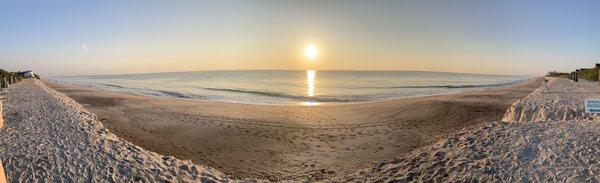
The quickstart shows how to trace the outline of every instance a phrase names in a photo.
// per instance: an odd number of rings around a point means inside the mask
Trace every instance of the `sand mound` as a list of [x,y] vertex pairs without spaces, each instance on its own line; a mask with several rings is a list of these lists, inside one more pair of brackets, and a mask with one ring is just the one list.
[[414,181],[437,182],[441,181],[448,182],[524,182],[596,182],[600,180],[600,150],[600,124],[591,121],[585,122],[570,121],[568,122],[529,123],[489,123],[474,130],[466,130],[433,145],[418,149],[405,156],[386,162],[378,164],[371,169],[362,171],[352,175],[335,179],[338,182],[382,182],[397,181],[401,182]]
[[587,120],[600,121],[600,117],[597,115],[586,113],[584,107],[585,99],[593,98],[600,99],[600,87],[597,82],[593,82],[585,81],[575,82],[566,79],[552,78],[546,78],[547,82],[533,92],[527,97],[516,102],[508,109],[502,120],[506,122],[529,122],[552,121],[583,120]]
[[[503,120],[508,122],[495,122],[487,123],[479,127],[464,129],[460,132],[435,144],[417,149],[408,154],[351,175],[337,177],[332,181],[341,182],[407,182],[411,181],[426,182],[439,181],[450,182],[600,182],[600,125],[597,121],[597,116],[585,113],[584,102],[586,98],[600,98],[600,88],[596,82],[584,82],[577,83],[562,79],[548,78],[548,82],[523,99],[515,103],[506,113]],[[554,120],[554,122],[544,122],[549,120]]]
[[45,86],[37,80],[25,80],[20,84],[4,94],[4,105],[5,125],[0,134],[1,157],[10,182],[129,182],[137,181],[150,182],[227,182],[231,181],[227,176],[211,168],[194,164],[190,161],[184,161],[171,157],[166,157],[143,149],[119,138],[104,128],[101,123],[96,120],[94,115],[88,112],[73,100]]

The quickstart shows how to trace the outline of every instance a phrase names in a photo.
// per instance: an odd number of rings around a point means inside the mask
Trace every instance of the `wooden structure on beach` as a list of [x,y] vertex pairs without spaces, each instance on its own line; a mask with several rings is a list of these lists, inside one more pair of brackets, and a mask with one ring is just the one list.
[[580,68],[568,74],[569,78],[575,82],[578,82],[580,78],[581,79],[590,80],[592,81],[597,80],[595,81],[600,81],[600,63],[596,63],[594,68]]
[[0,79],[0,88],[8,88],[9,85],[15,84],[21,81],[22,80],[21,76],[15,75],[10,75],[8,76],[2,76]]

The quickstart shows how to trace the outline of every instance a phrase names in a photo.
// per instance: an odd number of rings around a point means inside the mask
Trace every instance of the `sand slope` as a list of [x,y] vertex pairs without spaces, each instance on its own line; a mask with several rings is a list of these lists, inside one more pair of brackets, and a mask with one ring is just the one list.
[[25,80],[11,90],[5,93],[3,101],[4,105],[5,125],[0,134],[0,155],[10,182],[130,182],[134,181],[155,182],[159,181],[204,182],[229,182],[228,177],[221,173],[211,168],[195,165],[189,161],[184,161],[150,152],[117,137],[103,127],[101,123],[96,120],[94,115],[88,112],[73,100],[53,90],[46,87],[38,80]]
[[570,80],[557,78],[552,78],[548,77],[543,85],[525,98],[513,104],[507,111],[502,120],[506,122],[528,122],[553,121],[580,120],[587,120],[600,121],[599,115],[586,113],[584,106],[585,99],[593,98],[600,99],[600,86],[597,82],[593,82],[582,80],[579,82],[574,82]]
[[490,122],[476,128],[470,127],[464,129],[451,137],[444,139],[432,145],[417,149],[404,156],[400,156],[392,161],[384,162],[354,174],[345,176],[341,176],[331,180],[338,182],[385,182],[392,181],[407,182],[411,181],[426,182],[436,181],[453,182],[600,182],[600,125],[597,121],[597,116],[585,113],[583,103],[586,98],[599,98],[599,87],[597,82],[584,82],[577,83],[563,79],[547,78],[548,82],[525,98],[515,103],[507,110],[504,120],[510,122]]
[[526,123],[512,123],[500,122],[488,123],[474,130],[466,130],[433,145],[418,149],[405,156],[386,162],[378,164],[371,169],[364,170],[355,174],[335,179],[335,181],[344,182],[350,181],[354,182],[397,181],[403,182],[414,181],[473,182],[471,181],[487,182],[600,182],[600,124],[591,121],[583,122],[571,121],[569,122]]

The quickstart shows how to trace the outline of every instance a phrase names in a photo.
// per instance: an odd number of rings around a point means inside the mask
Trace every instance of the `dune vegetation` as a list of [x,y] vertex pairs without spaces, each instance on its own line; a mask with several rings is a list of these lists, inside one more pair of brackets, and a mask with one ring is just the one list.
[[577,74],[578,79],[582,79],[592,81],[598,81],[599,78],[600,68],[597,63],[596,67],[592,68],[585,68],[577,69],[577,70],[570,73],[563,73],[555,71],[551,71],[545,76],[549,77],[566,78],[572,78],[573,74]]

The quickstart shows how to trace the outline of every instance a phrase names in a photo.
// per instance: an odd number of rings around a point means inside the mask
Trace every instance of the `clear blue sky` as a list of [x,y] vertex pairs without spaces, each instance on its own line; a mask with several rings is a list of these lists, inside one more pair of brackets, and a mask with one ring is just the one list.
[[[588,67],[600,61],[600,1],[347,1],[255,1],[251,0],[229,1],[128,1],[9,1],[0,1],[0,67],[10,70],[31,69],[46,75],[79,75],[229,69],[305,69],[309,67],[321,69],[404,70],[422,70],[517,75],[540,75],[550,70],[568,71],[580,67]],[[301,56],[302,48],[310,42],[318,46],[320,54],[318,60],[310,64]]]

